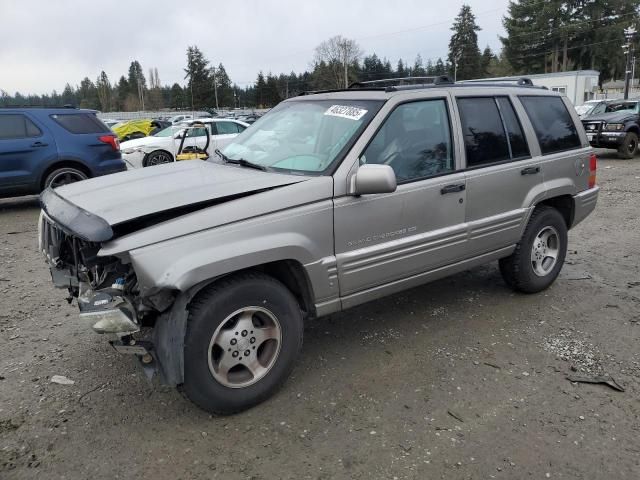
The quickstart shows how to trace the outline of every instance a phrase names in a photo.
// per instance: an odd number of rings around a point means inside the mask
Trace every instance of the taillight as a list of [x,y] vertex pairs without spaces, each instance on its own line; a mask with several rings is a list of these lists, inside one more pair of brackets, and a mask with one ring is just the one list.
[[589,163],[589,180],[588,184],[589,188],[591,188],[595,187],[596,183],[597,160],[596,154],[593,152],[590,156]]
[[97,138],[102,142],[110,145],[114,151],[119,151],[120,149],[120,145],[117,136],[113,135],[104,135]]

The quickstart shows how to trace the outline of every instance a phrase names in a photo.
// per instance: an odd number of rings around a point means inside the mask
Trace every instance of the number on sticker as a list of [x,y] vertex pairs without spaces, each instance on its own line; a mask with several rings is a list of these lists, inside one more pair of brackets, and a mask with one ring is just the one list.
[[367,112],[367,110],[358,107],[338,105],[334,105],[329,107],[325,113],[325,115],[334,116],[354,120],[360,120]]

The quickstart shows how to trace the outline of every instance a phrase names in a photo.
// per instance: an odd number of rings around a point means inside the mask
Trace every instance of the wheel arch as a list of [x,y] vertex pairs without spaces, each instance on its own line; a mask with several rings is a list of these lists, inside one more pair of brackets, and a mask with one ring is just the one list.
[[162,152],[167,154],[175,162],[175,158],[173,154],[164,148],[156,148],[146,153],[145,154],[142,161],[142,165],[143,167],[147,167],[147,160],[150,155],[156,152]]
[[640,128],[637,123],[632,123],[626,130],[626,132],[631,132],[637,134],[635,135],[640,135]]
[[162,382],[172,386],[179,385],[184,382],[184,343],[190,304],[204,288],[239,274],[254,271],[259,271],[280,281],[296,298],[305,317],[311,317],[315,316],[314,298],[310,281],[302,264],[295,260],[286,259],[267,263],[231,272],[205,280],[178,294],[172,306],[157,318],[153,331],[154,357],[158,363],[156,370],[160,375]]
[[568,194],[564,194],[545,199],[536,204],[536,207],[543,205],[551,207],[559,211],[563,217],[569,230],[573,224],[575,216],[575,202],[573,196]]
[[62,159],[56,161],[47,167],[43,172],[40,177],[39,181],[39,185],[40,191],[44,190],[44,184],[48,176],[55,170],[62,168],[75,168],[83,172],[89,178],[93,177],[91,170],[87,165],[82,162],[77,160]]

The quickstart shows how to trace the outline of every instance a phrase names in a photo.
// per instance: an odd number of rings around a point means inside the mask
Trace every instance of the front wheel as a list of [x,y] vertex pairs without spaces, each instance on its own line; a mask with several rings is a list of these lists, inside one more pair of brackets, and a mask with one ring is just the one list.
[[635,155],[638,149],[638,135],[632,132],[628,132],[625,136],[623,142],[618,149],[618,153],[621,158],[628,159],[632,159]]
[[171,154],[165,151],[161,150],[156,150],[146,155],[143,162],[143,166],[146,167],[164,164],[173,162],[173,158]]
[[563,265],[566,255],[568,239],[567,226],[563,217],[557,210],[551,207],[543,206],[535,208],[523,235],[513,254],[499,261],[500,271],[506,283],[515,290],[527,293],[537,293],[549,287],[556,279]]
[[216,283],[202,291],[190,304],[184,354],[184,378],[183,391],[190,400],[203,409],[214,414],[224,415],[239,412],[260,403],[275,393],[289,376],[302,345],[303,325],[302,312],[294,296],[284,285],[272,277],[257,272],[238,275]]

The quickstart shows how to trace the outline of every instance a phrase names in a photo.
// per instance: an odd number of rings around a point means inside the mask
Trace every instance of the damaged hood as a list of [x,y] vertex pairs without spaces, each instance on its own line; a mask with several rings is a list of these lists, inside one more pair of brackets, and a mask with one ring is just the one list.
[[41,200],[46,213],[64,225],[63,217],[71,215],[62,211],[66,205],[78,207],[84,217],[97,217],[112,227],[137,219],[151,217],[167,212],[175,211],[177,216],[214,204],[284,186],[306,181],[309,177],[266,172],[254,169],[194,160],[173,163],[99,177],[45,191]]
[[632,111],[626,110],[616,112],[611,112],[605,113],[584,117],[581,119],[583,123],[599,122],[610,123],[623,123],[638,118],[638,114]]

